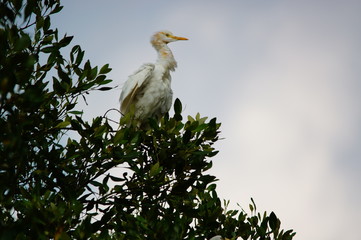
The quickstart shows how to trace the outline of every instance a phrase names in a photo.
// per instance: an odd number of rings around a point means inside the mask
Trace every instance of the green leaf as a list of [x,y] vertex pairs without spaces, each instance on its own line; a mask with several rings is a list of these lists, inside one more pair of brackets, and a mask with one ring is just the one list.
[[44,18],[41,16],[39,16],[36,20],[36,29],[38,30],[42,28],[44,24]]
[[286,231],[283,236],[282,239],[283,240],[291,240],[293,237],[294,235],[295,237],[296,233],[291,233],[293,232],[292,228],[291,230]]
[[22,0],[15,0],[11,1],[13,4],[15,9],[18,11],[23,7],[22,4]]
[[89,80],[92,80],[96,78],[98,71],[98,70],[97,66],[93,68],[87,73],[89,73],[87,77]]
[[198,122],[200,118],[200,113],[198,112],[195,117],[195,118]]
[[189,114],[187,118],[188,120],[188,121],[192,123],[193,122],[196,120],[191,116]]
[[58,56],[59,58],[58,50],[56,49],[54,49],[50,54],[48,58],[47,63],[49,67],[54,67],[52,66],[56,63]]
[[201,124],[205,123],[205,122],[208,118],[209,117],[205,117],[201,118],[197,121]]
[[[85,52],[81,50],[80,46],[78,52],[75,62],[75,65],[78,65],[76,66],[80,65],[81,61],[82,62]],[[84,70],[86,69],[84,66]]]
[[125,180],[124,178],[114,177],[116,176],[109,175],[110,179],[115,182],[121,182]]
[[45,18],[44,21],[43,28],[44,32],[48,31],[50,27],[51,23],[50,22],[50,17],[49,16]]
[[66,91],[66,89],[54,76],[53,79],[53,88],[56,94],[57,93],[59,95],[63,95]]
[[254,208],[252,208],[256,211],[257,208],[255,203],[253,199],[254,198],[251,198],[251,202],[252,202]]
[[103,82],[97,83],[100,85],[104,85],[109,83],[113,81],[114,80],[108,79],[106,80],[101,81]]
[[59,41],[58,46],[61,47],[61,48],[66,46],[69,45],[73,38],[73,36],[64,36],[64,38]]
[[113,139],[113,144],[119,144],[124,137],[124,131],[118,130],[120,131],[117,131]]
[[97,181],[90,181],[90,185],[91,184],[97,187],[102,187],[102,183],[101,183]]
[[48,46],[50,47],[45,47],[41,49],[41,52],[46,53],[50,53],[56,50],[57,49],[53,46]]
[[83,111],[69,111],[68,113],[76,115],[82,115],[83,113]]
[[254,210],[253,205],[251,204],[249,204],[250,211],[253,212]]
[[29,36],[29,35],[26,34],[22,34],[20,38],[16,41],[15,49],[18,51],[20,51],[27,48],[31,45],[31,40]]
[[151,167],[150,171],[150,175],[151,177],[156,175],[160,173],[162,169],[162,166],[161,168],[159,162],[158,162],[156,163]]
[[95,82],[99,84],[103,82],[101,81],[104,81],[106,77],[105,75],[98,75],[96,78]]
[[62,9],[64,7],[59,4],[57,4],[53,10],[52,10],[50,14],[54,14],[60,12]]
[[134,137],[131,139],[131,143],[138,143],[140,138],[140,134],[138,133],[136,133]]
[[182,109],[182,105],[179,99],[178,98],[175,100],[174,107],[174,112],[175,110],[174,119],[177,121],[181,121],[182,119],[181,113]]
[[24,19],[26,19],[34,12],[34,8],[36,3],[35,1],[27,1],[26,6],[24,12]]
[[60,67],[58,67],[58,75],[62,82],[66,82],[70,87],[72,84],[71,78],[69,77],[68,73],[67,73]]
[[52,41],[54,37],[53,35],[49,35],[47,36],[43,39],[42,44],[47,45],[45,44],[50,44]]
[[54,127],[55,128],[64,128],[71,124],[71,122],[69,121],[65,121],[61,122]]
[[97,89],[97,90],[103,91],[107,91],[113,89],[112,87],[102,87]]
[[102,126],[97,127],[95,131],[95,136],[97,137],[102,135],[106,132],[107,128],[105,125],[100,125]]
[[274,213],[275,212],[271,212],[269,218],[269,225],[273,232],[275,230],[279,227],[279,224],[278,219]]
[[100,69],[99,74],[106,74],[108,73],[113,69],[109,68],[109,64],[106,64]]
[[186,130],[183,136],[183,144],[187,144],[190,140],[192,136],[192,132],[190,130]]
[[175,100],[174,107],[175,114],[181,114],[182,110],[182,106],[181,102],[178,98]]

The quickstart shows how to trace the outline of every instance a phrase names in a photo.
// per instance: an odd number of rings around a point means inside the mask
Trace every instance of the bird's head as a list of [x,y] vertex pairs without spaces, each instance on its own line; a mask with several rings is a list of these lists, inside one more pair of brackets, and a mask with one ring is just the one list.
[[161,31],[157,32],[152,36],[151,41],[152,45],[156,47],[157,46],[180,40],[188,40],[187,38],[175,36],[169,31]]

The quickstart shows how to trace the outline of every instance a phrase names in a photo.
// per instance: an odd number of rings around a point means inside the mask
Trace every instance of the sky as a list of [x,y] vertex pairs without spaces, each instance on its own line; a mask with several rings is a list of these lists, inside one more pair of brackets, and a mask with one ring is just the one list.
[[[295,240],[324,240],[357,239],[361,209],[361,107],[361,61],[359,56],[361,48],[361,2],[350,0],[294,0],[241,0],[205,1],[126,0],[122,1],[63,0],[64,9],[52,19],[53,26],[58,27],[60,33],[75,36],[72,44],[80,44],[93,65],[101,66],[108,63],[113,70],[107,76],[115,81],[110,85],[120,87],[109,92],[91,93],[87,99],[88,105],[81,105],[85,112],[83,117],[89,120],[104,113],[111,108],[119,108],[119,97],[122,84],[143,63],[155,61],[157,55],[149,43],[150,35],[159,30],[170,30],[176,35],[189,38],[189,41],[172,42],[170,46],[179,66],[172,75],[174,98],[179,98],[185,108],[183,114],[193,116],[199,112],[202,116],[215,117],[222,123],[221,132],[222,139],[215,145],[220,152],[213,160],[213,167],[209,172],[218,178],[217,186],[219,197],[231,201],[231,208],[237,208],[237,202],[246,210],[252,196],[255,201],[259,211],[274,211],[281,221],[283,229],[294,229],[297,233]],[[116,114],[108,117],[119,118]]]

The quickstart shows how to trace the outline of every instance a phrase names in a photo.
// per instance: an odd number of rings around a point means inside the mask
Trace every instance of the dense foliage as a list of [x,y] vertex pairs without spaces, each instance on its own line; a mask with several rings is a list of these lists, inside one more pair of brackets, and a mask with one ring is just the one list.
[[253,199],[250,205],[251,215],[242,210],[226,210],[227,202],[222,203],[216,192],[215,177],[205,173],[213,166],[210,158],[217,154],[212,145],[218,140],[220,124],[214,119],[208,120],[198,116],[183,121],[181,101],[175,100],[173,117],[165,116],[159,124],[151,119],[147,130],[142,130],[129,123],[130,116],[123,117],[115,129],[106,117],[96,117],[90,123],[82,120],[82,112],[77,107],[77,102],[91,91],[107,91],[113,88],[106,85],[111,82],[105,75],[111,70],[107,64],[100,68],[91,66],[89,61],[83,61],[84,53],[80,46],[69,47],[70,57],[65,59],[63,50],[71,43],[72,36],[59,36],[58,29],[51,29],[51,16],[62,9],[59,0],[8,0],[0,3],[0,160],[0,239],[208,239],[215,235],[236,239],[293,239],[293,230],[285,231],[280,229],[280,221],[274,213],[257,214]]

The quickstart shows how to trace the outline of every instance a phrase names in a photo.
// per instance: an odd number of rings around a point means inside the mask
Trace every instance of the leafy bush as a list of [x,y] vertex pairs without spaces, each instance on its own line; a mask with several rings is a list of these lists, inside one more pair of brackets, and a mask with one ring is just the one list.
[[[242,210],[226,210],[228,203],[222,204],[216,193],[215,177],[205,172],[212,167],[211,158],[218,153],[212,146],[218,139],[220,125],[215,118],[208,121],[198,115],[183,121],[181,102],[177,99],[174,105],[174,116],[164,116],[159,124],[150,118],[149,129],[145,131],[129,124],[127,115],[120,120],[119,127],[115,129],[106,117],[96,117],[90,123],[82,119],[82,112],[77,109],[78,100],[84,98],[91,91],[107,91],[113,88],[106,85],[111,82],[105,75],[111,70],[107,64],[100,68],[91,66],[90,61],[83,61],[84,53],[80,46],[72,46],[68,60],[63,57],[63,50],[73,41],[71,36],[59,37],[58,29],[51,29],[51,15],[61,12],[60,0],[12,0],[0,2],[0,41],[2,47],[0,57],[0,218],[0,239],[208,239],[218,234],[233,239],[292,239],[294,232],[280,230],[280,221],[273,212],[258,214],[254,202],[250,205],[251,215]],[[66,139],[69,132],[79,137]]]

